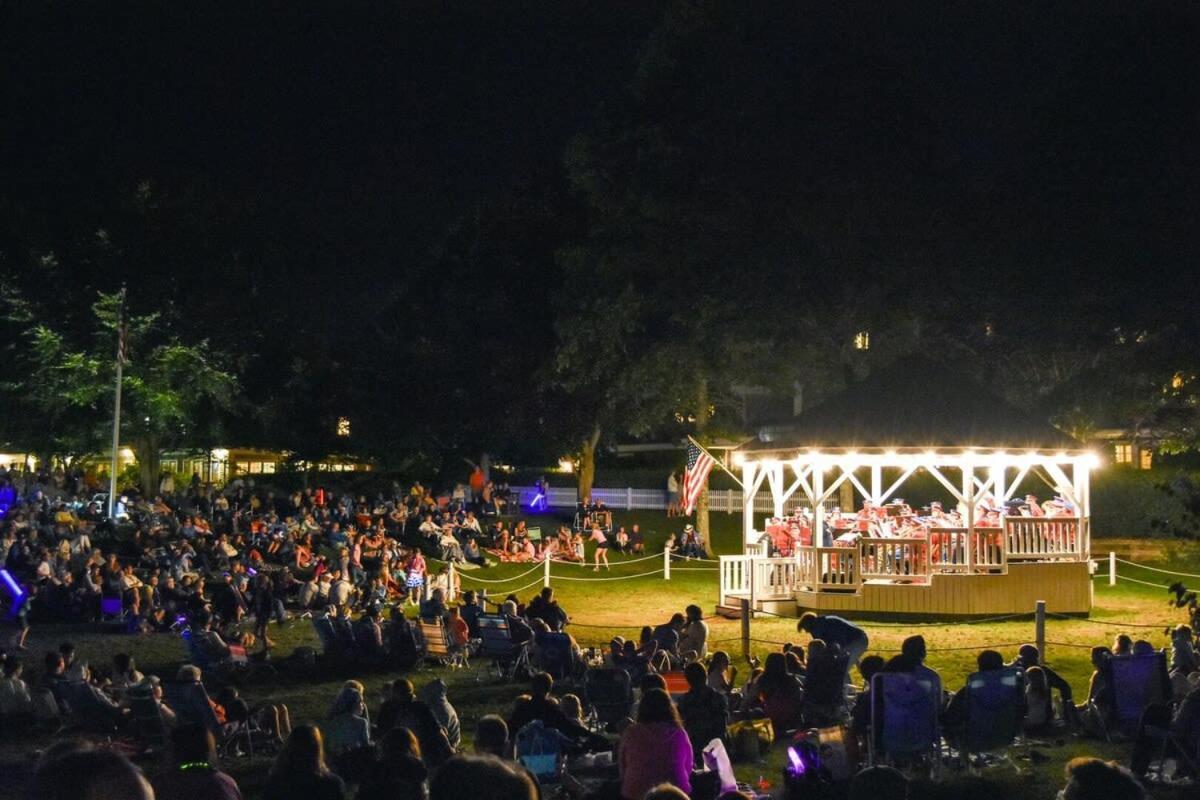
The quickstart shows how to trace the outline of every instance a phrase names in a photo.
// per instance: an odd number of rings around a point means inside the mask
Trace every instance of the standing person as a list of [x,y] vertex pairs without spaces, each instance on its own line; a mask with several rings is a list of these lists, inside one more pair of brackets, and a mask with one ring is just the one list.
[[861,628],[840,617],[833,615],[820,616],[812,612],[806,612],[801,616],[797,628],[799,632],[805,632],[815,639],[821,639],[828,645],[835,645],[848,655],[847,670],[857,664],[869,647],[869,639],[867,633]]
[[609,543],[607,537],[598,525],[594,525],[589,540],[596,543],[595,556],[595,564],[594,571],[599,572],[602,560],[606,570],[610,569],[608,558]]
[[666,514],[668,518],[680,515],[680,487],[676,471],[672,469],[668,476],[666,485],[667,491],[667,501]]
[[406,577],[405,584],[408,596],[407,603],[415,605],[419,604],[421,592],[426,581],[426,563],[421,551],[415,549],[406,566]]
[[693,749],[678,712],[666,691],[657,688],[645,691],[638,706],[636,722],[625,730],[618,745],[618,758],[621,786],[621,796],[627,800],[640,800],[648,791],[666,781],[690,795],[691,789],[690,777],[694,762]]
[[255,588],[253,600],[253,607],[255,615],[255,625],[254,632],[256,637],[262,644],[264,651],[271,649],[275,644],[269,637],[267,631],[269,621],[275,610],[275,599],[274,590],[271,578],[266,572],[258,574],[255,578]]
[[293,730],[276,759],[262,794],[263,800],[291,800],[295,797],[303,797],[307,800],[344,800],[346,793],[342,779],[330,771],[326,763],[321,731],[315,725],[302,725]]

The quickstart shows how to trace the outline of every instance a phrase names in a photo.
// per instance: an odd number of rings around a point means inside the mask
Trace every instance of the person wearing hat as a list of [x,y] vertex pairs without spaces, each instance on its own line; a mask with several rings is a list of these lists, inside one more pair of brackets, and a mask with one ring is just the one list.
[[686,524],[683,530],[681,547],[679,548],[680,554],[689,560],[693,558],[701,559],[705,557],[705,552],[695,528],[693,524]]

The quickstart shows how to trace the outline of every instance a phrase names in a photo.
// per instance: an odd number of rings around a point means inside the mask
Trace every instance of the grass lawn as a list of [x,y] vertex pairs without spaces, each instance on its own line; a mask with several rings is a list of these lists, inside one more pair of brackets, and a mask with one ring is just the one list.
[[[641,624],[659,624],[691,602],[711,611],[717,601],[718,579],[714,563],[674,563],[670,581],[663,580],[661,558],[627,564],[614,554],[612,571],[598,575],[589,567],[553,564],[555,591],[574,620],[571,631],[583,646],[603,646],[613,635],[636,636]],[[1168,607],[1165,591],[1126,582],[1110,589],[1105,575],[1096,577],[1095,608],[1090,619],[1051,620],[1047,627],[1048,662],[1072,684],[1077,696],[1085,694],[1090,671],[1088,647],[1110,642],[1118,631],[1146,638],[1159,648],[1166,644],[1165,626],[1183,621],[1182,613]],[[954,624],[865,623],[875,652],[895,651],[904,637],[919,632],[927,638],[930,662],[950,688],[960,687],[979,650],[992,645],[1011,657],[1017,644],[1034,639],[1032,618],[994,623]],[[992,797],[1052,798],[1060,787],[1063,763],[1075,755],[1094,754],[1126,761],[1129,748],[1069,738],[1040,748],[1049,759],[1033,767],[1022,761],[1023,775],[1000,769],[978,779],[947,770],[941,783],[926,790],[927,797],[959,797],[980,789]],[[142,670],[172,676],[185,654],[180,638],[167,635],[133,637],[100,634],[89,626],[34,627],[29,641],[31,666],[41,652],[69,639],[76,643],[82,658],[105,668],[114,652],[133,652]],[[411,676],[418,686],[437,675],[447,681],[468,742],[477,720],[485,713],[505,712],[524,687],[501,684],[483,674],[487,667],[480,661],[468,671],[429,669]],[[372,708],[379,704],[379,688],[395,673],[346,674],[326,681],[247,686],[242,693],[253,701],[287,702],[295,722],[320,722],[342,679],[356,676],[366,684]],[[1155,566],[1200,574],[1200,546],[1138,540],[1099,540],[1094,544],[1098,555],[1114,549],[1120,556]],[[8,788],[29,768],[31,752],[50,743],[50,739],[14,740],[10,735],[0,745],[0,766],[7,778],[0,782],[0,796],[13,796]],[[471,578],[505,582],[487,585],[490,596],[503,595],[540,577],[541,571],[517,578],[531,566],[513,564],[464,573],[463,588],[483,587]],[[760,655],[777,647],[769,642],[804,641],[795,631],[795,619],[760,617],[753,622],[754,648]],[[640,522],[655,553],[669,530],[679,530],[659,513],[617,512],[617,524]],[[736,552],[740,533],[739,516],[713,514],[714,542],[717,552]],[[777,786],[785,752],[778,746],[762,763],[736,765],[741,780],[755,780],[761,775]],[[299,644],[317,645],[309,624],[301,620],[271,634],[283,655]],[[228,766],[251,798],[264,778],[266,762],[242,760]],[[710,623],[715,647],[738,654],[739,622],[717,618]],[[1167,583],[1163,575],[1122,565],[1120,574],[1156,583]],[[549,534],[559,520],[547,516],[528,519]],[[1114,627],[1111,623],[1154,625],[1144,629]],[[538,590],[536,586],[520,592],[525,599]],[[628,579],[590,582],[595,577]],[[1184,796],[1161,791],[1160,797]]]

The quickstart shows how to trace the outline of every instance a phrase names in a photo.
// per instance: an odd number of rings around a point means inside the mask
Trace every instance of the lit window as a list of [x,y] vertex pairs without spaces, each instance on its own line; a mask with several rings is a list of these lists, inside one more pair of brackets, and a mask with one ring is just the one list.
[[1139,467],[1142,469],[1149,469],[1152,467],[1153,453],[1151,449],[1147,448],[1143,448],[1139,450]]
[[1116,444],[1114,447],[1114,463],[1131,464],[1133,460],[1132,453],[1132,445],[1128,444]]
[[272,462],[264,462],[262,465],[262,470],[264,474],[274,474],[276,471],[276,463]]
[[351,427],[349,419],[346,417],[339,417],[336,426],[336,434],[340,437],[349,437],[351,434]]
[[864,351],[869,350],[870,344],[870,337],[868,331],[863,330],[855,334],[854,339],[854,346],[856,350]]
[[1171,383],[1171,388],[1174,390],[1179,390],[1183,388],[1185,382],[1185,378],[1181,372],[1177,372],[1172,376]]

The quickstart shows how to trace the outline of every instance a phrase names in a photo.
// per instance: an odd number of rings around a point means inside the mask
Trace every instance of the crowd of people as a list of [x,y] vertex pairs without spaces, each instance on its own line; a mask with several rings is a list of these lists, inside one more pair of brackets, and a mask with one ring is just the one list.
[[[501,559],[582,558],[581,532],[564,525],[552,536],[534,536],[525,523],[492,516],[475,492],[443,504],[419,483],[368,498],[314,489],[282,494],[238,483],[219,493],[201,484],[120,499],[117,521],[108,521],[80,474],[0,472],[7,508],[0,526],[14,629],[0,679],[0,713],[8,730],[58,730],[64,725],[104,737],[145,735],[146,707],[168,737],[174,765],[149,783],[112,753],[75,745],[47,752],[35,783],[39,797],[88,797],[80,787],[95,776],[136,787],[146,795],[240,798],[237,781],[219,770],[220,760],[253,743],[279,751],[263,792],[268,799],[306,792],[321,798],[344,798],[349,783],[361,798],[496,796],[533,797],[549,777],[578,797],[735,797],[715,786],[705,755],[714,740],[739,755],[757,738],[789,739],[792,731],[842,724],[867,750],[878,710],[871,688],[876,675],[912,673],[937,687],[942,728],[951,743],[963,730],[965,689],[950,691],[926,662],[925,641],[913,635],[893,659],[872,655],[866,631],[840,617],[804,615],[797,630],[809,639],[772,652],[740,676],[728,652],[711,646],[708,623],[697,605],[611,641],[605,653],[581,646],[570,632],[570,616],[549,588],[528,599],[511,595],[498,602],[451,584],[449,572],[429,574],[426,556],[473,561],[489,550]],[[442,623],[451,652],[477,658],[484,617],[501,619],[513,646],[524,653],[529,692],[475,724],[471,750],[445,682],[390,680],[376,700],[358,679],[344,682],[319,723],[293,726],[289,707],[279,703],[249,704],[231,678],[253,667],[255,646],[271,650],[270,624],[309,616],[324,658],[359,668],[411,669],[428,656],[416,619]],[[1200,746],[1200,669],[1189,627],[1174,630],[1161,681],[1138,727],[1119,731],[1111,659],[1154,652],[1150,643],[1119,636],[1110,648],[1096,647],[1088,696],[1077,704],[1070,687],[1029,644],[1008,659],[990,649],[978,655],[978,672],[1004,671],[1018,676],[1020,728],[1031,737],[1063,731],[1132,741],[1131,774],[1142,777],[1159,749],[1154,732],[1168,729],[1182,762]],[[101,620],[127,632],[176,631],[186,634],[188,663],[167,680],[141,673],[129,652],[96,669],[67,644],[43,655],[30,676],[24,657],[30,619]],[[637,525],[604,530],[589,511],[595,570],[608,566],[608,553],[644,553],[647,541]],[[599,672],[620,676],[630,692],[621,712],[605,716],[582,687]],[[1098,775],[1123,782],[1130,773],[1101,762],[1073,766],[1067,789],[1094,785]],[[685,557],[706,557],[691,525],[665,545]],[[547,773],[534,757],[548,753],[587,767]],[[274,663],[301,668],[313,654],[297,652]],[[65,777],[62,764],[88,765],[89,773]],[[576,692],[555,695],[556,681],[569,683]]]

